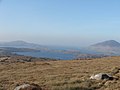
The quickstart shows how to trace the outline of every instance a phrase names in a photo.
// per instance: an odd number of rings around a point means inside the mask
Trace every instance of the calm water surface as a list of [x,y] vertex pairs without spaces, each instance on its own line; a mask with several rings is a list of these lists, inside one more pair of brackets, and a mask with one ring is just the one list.
[[49,58],[59,59],[64,60],[71,60],[75,58],[75,55],[73,54],[66,54],[58,52],[49,52],[41,51],[39,52],[16,52],[17,54],[22,55],[36,57]]

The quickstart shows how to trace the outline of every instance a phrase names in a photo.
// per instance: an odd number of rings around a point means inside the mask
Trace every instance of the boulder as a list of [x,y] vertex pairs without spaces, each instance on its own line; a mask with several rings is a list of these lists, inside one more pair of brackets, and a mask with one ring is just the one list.
[[100,74],[93,75],[89,78],[91,79],[98,80],[113,80],[113,77],[110,75],[106,73],[98,73]]
[[10,58],[8,57],[1,57],[0,60],[0,62],[4,62]]
[[42,90],[42,89],[39,85],[35,84],[23,84],[21,85],[20,85],[14,88],[16,89],[13,90]]

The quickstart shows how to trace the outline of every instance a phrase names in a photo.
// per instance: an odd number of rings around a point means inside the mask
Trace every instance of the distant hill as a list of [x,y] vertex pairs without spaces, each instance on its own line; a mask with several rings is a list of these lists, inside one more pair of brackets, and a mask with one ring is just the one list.
[[[44,57],[49,58],[64,59],[68,58],[70,59],[74,59],[72,58],[76,57],[76,55],[80,54],[80,51],[72,48],[55,47],[47,46],[43,46],[38,44],[30,43],[23,41],[11,41],[13,42],[8,42],[0,43],[0,54],[3,55],[8,55],[8,51],[10,56],[12,53],[18,54],[18,52],[22,52],[22,54],[19,53],[19,55],[23,55],[37,57]],[[25,52],[28,52],[28,54],[25,54]],[[23,53],[24,51],[24,55]]]
[[25,48],[38,49],[46,49],[46,47],[38,44],[30,43],[23,41],[12,41],[10,42],[6,42],[0,43],[0,47],[8,47],[21,48]]
[[106,41],[99,43],[89,46],[89,49],[99,52],[109,55],[120,55],[120,43],[114,40],[110,40]]
[[110,47],[120,47],[120,43],[114,40],[109,40],[107,41],[106,41],[92,45],[93,46],[102,46],[107,47],[105,46]]
[[108,40],[110,41],[107,41],[99,43],[92,45],[88,48],[86,49],[87,48],[79,49],[69,48],[57,47],[43,46],[38,44],[30,43],[23,41],[16,41],[0,43],[0,54],[7,54],[7,56],[10,52],[10,54],[14,53],[18,54],[17,52],[30,52],[27,54],[23,53],[21,54],[19,53],[21,55],[26,55],[31,56],[32,54],[33,58],[35,56],[40,57],[38,56],[43,57],[51,58],[62,59],[72,59],[77,58],[81,59],[92,58],[96,58],[103,57],[107,55],[120,55],[120,43],[116,41],[112,40]]

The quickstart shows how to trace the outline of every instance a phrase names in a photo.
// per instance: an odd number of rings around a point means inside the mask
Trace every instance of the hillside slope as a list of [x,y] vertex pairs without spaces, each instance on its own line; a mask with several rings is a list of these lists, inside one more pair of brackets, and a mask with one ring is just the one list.
[[89,50],[90,49],[94,51],[96,51],[102,53],[106,55],[120,55],[120,43],[114,40],[110,40],[102,42],[89,46]]
[[[84,61],[80,60],[62,61],[46,61],[23,63],[12,63],[10,64],[0,63],[0,72],[1,70],[0,77],[0,89],[3,90],[13,90],[16,85],[16,84],[26,82],[34,83],[39,84],[42,88],[46,88],[46,90],[119,90],[120,88],[120,79],[115,81],[107,81],[111,83],[106,84],[104,83],[106,82],[102,81],[89,80],[89,77],[93,74],[104,72],[110,73],[112,69],[116,67],[120,67],[120,57],[108,57],[106,58],[96,59]],[[120,78],[120,73],[118,75]]]

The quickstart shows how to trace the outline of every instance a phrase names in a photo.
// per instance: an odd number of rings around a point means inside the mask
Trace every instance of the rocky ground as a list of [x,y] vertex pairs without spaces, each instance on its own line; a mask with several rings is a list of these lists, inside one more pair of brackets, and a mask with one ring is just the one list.
[[13,63],[22,62],[20,63],[31,62],[44,61],[56,61],[56,59],[44,58],[39,58],[28,56],[24,56],[16,55],[8,56],[4,55],[6,56],[0,56],[0,63],[9,63],[7,64]]
[[[19,85],[25,83],[33,83],[39,85],[42,89],[43,90],[120,90],[120,70],[119,72],[120,66],[120,57],[108,57],[96,59],[88,60],[80,60],[60,61],[54,61],[56,60],[51,61],[48,58],[46,62],[45,59],[36,59],[36,58],[20,56],[14,57],[13,55],[12,57],[8,56],[3,56],[5,57],[0,57],[0,90],[14,90],[15,86],[19,84]],[[106,80],[108,79],[101,80],[103,79],[99,80],[90,79],[91,75],[95,74],[99,74],[97,73],[106,73],[110,74],[115,78],[112,80]]]

